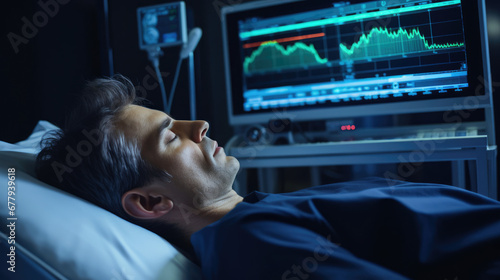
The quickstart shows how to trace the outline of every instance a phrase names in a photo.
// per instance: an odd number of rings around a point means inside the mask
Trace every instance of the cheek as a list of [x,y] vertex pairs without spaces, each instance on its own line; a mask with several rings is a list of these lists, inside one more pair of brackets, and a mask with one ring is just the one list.
[[181,176],[193,177],[194,176],[200,176],[202,172],[207,170],[207,165],[204,157],[201,151],[191,148],[180,147],[180,148],[175,150],[169,158],[169,165],[171,168],[173,177],[177,174]]

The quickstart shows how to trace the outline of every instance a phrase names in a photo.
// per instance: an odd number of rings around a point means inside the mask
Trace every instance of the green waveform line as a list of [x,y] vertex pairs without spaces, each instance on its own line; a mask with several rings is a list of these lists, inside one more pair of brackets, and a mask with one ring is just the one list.
[[364,34],[360,37],[359,41],[354,43],[350,48],[344,44],[340,44],[340,59],[345,60],[364,59],[396,55],[401,55],[411,53],[433,50],[460,47],[464,46],[464,43],[429,44],[426,38],[420,33],[419,29],[414,29],[410,32],[401,28],[396,31],[391,32],[386,28],[373,28],[368,35]]
[[301,42],[298,42],[293,45],[287,46],[286,48],[275,41],[269,41],[259,46],[257,50],[253,51],[250,56],[245,58],[243,65],[245,74],[260,71],[281,69],[285,68],[300,67],[311,65],[323,64],[328,62],[328,58],[321,58],[314,46],[315,45],[307,45]]

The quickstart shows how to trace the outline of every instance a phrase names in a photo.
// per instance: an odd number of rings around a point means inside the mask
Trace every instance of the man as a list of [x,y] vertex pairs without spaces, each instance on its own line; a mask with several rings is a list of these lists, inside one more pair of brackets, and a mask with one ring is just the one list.
[[[41,141],[44,147],[37,157],[37,174],[41,180],[81,197],[130,221],[147,228],[162,236],[168,236],[168,240],[190,256],[191,247],[189,238],[192,233],[217,220],[243,199],[231,188],[240,164],[235,158],[226,156],[222,147],[218,147],[217,142],[207,137],[208,123],[204,121],[178,121],[159,111],[147,109],[134,104],[141,101],[136,99],[134,87],[129,80],[119,75],[112,79],[99,79],[88,84],[79,106],[68,118],[65,129]],[[85,155],[81,162],[71,163],[71,148]],[[94,145],[88,152],[82,142],[89,138]]]
[[[69,119],[64,130],[43,141],[43,148],[37,159],[37,174],[42,180],[90,201],[132,222],[152,230],[169,241],[202,267],[203,274],[208,279],[479,279],[500,276],[500,203],[458,188],[439,185],[392,182],[390,188],[384,180],[376,179],[317,187],[287,194],[267,194],[255,192],[243,198],[231,189],[240,164],[235,158],[226,155],[224,149],[206,135],[209,127],[205,121],[178,121],[162,112],[138,106],[133,85],[125,77],[117,76],[111,79],[98,79],[88,84],[81,105]],[[71,150],[84,155],[80,161],[71,161]]]

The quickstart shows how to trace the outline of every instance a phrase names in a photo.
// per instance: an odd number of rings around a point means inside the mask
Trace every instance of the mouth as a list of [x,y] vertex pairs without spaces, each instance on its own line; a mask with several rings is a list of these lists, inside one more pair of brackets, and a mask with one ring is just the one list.
[[214,141],[214,151],[213,156],[215,157],[219,152],[219,151],[223,149],[222,147],[219,147],[217,141]]

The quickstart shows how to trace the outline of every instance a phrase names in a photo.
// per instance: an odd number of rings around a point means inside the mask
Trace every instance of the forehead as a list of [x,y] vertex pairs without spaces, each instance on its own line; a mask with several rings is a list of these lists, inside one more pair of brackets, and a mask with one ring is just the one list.
[[157,129],[166,118],[169,116],[163,112],[156,110],[151,109],[136,105],[127,105],[123,111],[116,117],[115,124],[117,129],[124,133],[129,140],[134,138],[142,142],[146,139],[148,135],[157,132]]

